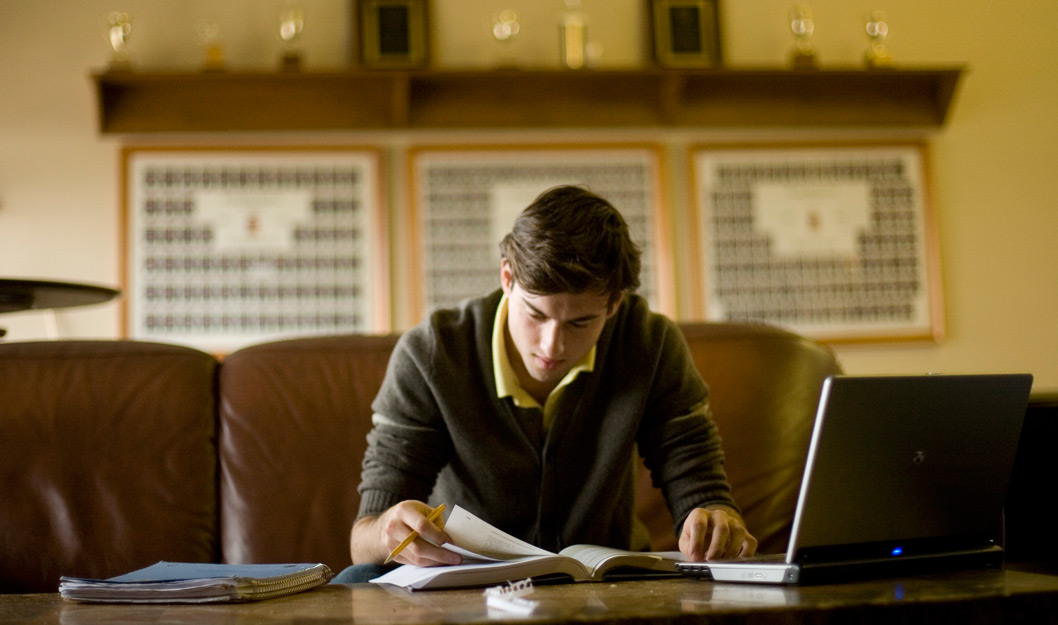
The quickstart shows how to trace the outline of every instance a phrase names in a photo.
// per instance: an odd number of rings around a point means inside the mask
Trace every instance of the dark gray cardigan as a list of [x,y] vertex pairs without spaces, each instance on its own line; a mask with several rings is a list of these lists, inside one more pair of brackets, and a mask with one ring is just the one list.
[[363,464],[360,515],[374,515],[405,499],[459,505],[514,536],[554,552],[570,544],[587,543],[626,548],[644,548],[633,541],[635,455],[637,446],[666,498],[679,529],[692,508],[716,503],[735,507],[723,469],[723,456],[715,425],[708,414],[708,390],[695,369],[683,337],[672,321],[649,311],[645,300],[635,295],[625,297],[617,313],[607,323],[599,339],[595,371],[580,374],[562,395],[552,427],[544,433],[541,410],[515,408],[510,398],[498,398],[492,365],[491,338],[501,291],[463,303],[458,309],[440,310],[401,337],[391,357],[384,382],[373,404],[375,418]]

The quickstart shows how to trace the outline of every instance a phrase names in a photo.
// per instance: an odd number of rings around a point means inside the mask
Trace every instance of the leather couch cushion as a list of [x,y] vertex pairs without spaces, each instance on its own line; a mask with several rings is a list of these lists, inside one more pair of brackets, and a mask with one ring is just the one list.
[[220,408],[221,516],[222,553],[225,561],[236,563],[271,562],[323,562],[337,572],[350,564],[348,535],[359,506],[358,486],[366,435],[371,426],[371,404],[382,381],[397,336],[359,336],[347,335],[283,341],[249,347],[229,355],[223,362],[221,375],[222,399]]
[[[731,323],[684,323],[679,326],[687,340],[696,367],[709,387],[712,412],[722,438],[729,480],[750,531],[757,537],[762,554],[786,551],[816,409],[825,377],[842,371],[831,350],[813,340],[769,326]],[[643,468],[637,486],[637,514],[649,529],[653,550],[677,549],[674,525],[659,491],[651,486],[649,473]]]
[[[228,562],[323,561],[337,571],[349,564],[348,532],[360,504],[356,488],[371,415],[370,405],[380,385],[396,336],[348,336],[292,340],[254,346],[235,352],[222,363],[220,421],[222,553]],[[697,367],[710,387],[712,407],[725,447],[729,478],[750,527],[766,551],[782,551],[786,547],[814,414],[824,377],[841,371],[831,351],[817,342],[769,326],[719,324],[680,324]],[[653,549],[675,549],[673,521],[659,491],[651,486],[649,474],[643,469],[637,485],[637,515],[647,524]]]
[[5,592],[56,592],[60,575],[110,577],[162,560],[208,562],[218,557],[215,425],[215,377],[217,362],[212,356],[186,347],[125,341],[62,341],[0,344],[0,587]]

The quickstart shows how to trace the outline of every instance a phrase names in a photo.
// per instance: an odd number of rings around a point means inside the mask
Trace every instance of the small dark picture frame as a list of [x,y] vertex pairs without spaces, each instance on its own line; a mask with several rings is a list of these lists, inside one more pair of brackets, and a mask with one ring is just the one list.
[[366,68],[410,68],[424,66],[429,61],[428,40],[428,0],[355,0],[359,39],[359,62]]
[[712,67],[721,65],[721,55],[718,0],[649,0],[650,6],[654,58],[659,65],[669,67]]

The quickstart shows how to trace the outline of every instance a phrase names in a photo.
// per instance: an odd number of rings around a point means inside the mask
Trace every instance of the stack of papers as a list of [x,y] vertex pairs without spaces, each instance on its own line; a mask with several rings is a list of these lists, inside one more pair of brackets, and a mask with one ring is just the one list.
[[201,603],[254,601],[297,593],[326,583],[332,576],[331,570],[325,564],[250,564],[242,565],[220,564],[162,562],[121,576],[103,580],[68,577],[60,578],[59,592],[63,598],[73,601],[97,603]]

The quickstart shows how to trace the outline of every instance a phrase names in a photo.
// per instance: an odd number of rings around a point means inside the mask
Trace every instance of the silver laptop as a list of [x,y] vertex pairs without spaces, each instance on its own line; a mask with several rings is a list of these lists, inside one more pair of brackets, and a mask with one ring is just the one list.
[[832,376],[823,385],[787,551],[784,555],[749,559],[677,564],[682,574],[719,581],[785,584],[808,584],[854,578],[912,574],[941,569],[1002,566],[1001,525],[1003,507],[1032,383],[1031,374],[990,374],[984,375]]

